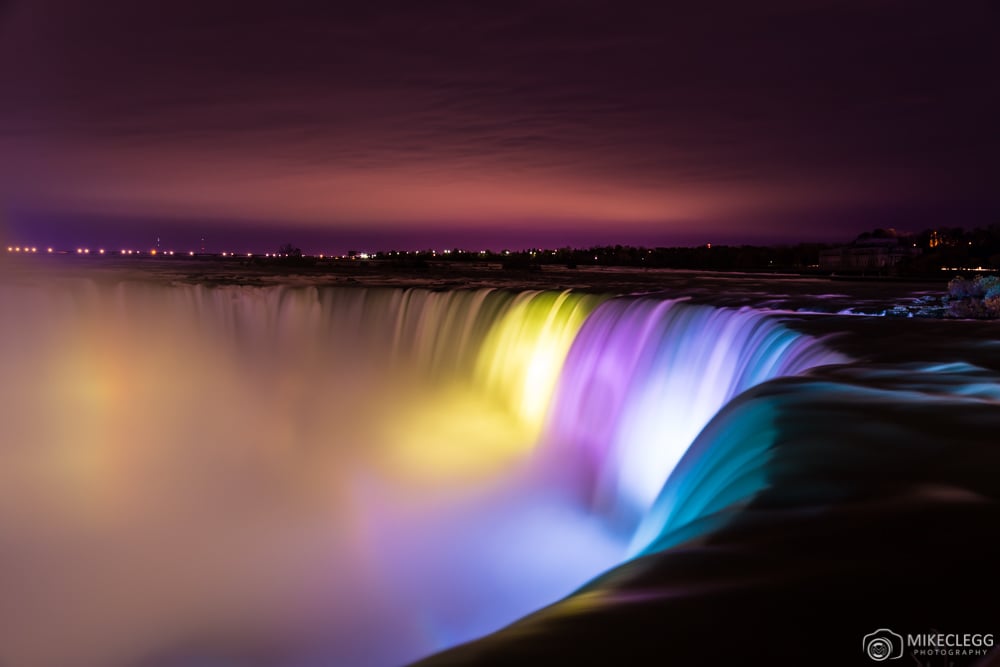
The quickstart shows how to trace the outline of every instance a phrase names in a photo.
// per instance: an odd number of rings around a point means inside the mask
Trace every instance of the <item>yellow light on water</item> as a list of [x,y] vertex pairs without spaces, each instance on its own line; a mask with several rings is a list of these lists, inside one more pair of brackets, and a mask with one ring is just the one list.
[[388,443],[383,461],[392,474],[408,481],[437,483],[449,480],[473,483],[512,463],[529,451],[534,441],[534,433],[526,425],[510,418],[508,411],[466,387],[456,386],[429,393],[421,399],[402,401],[397,404],[400,408],[398,418],[379,425],[380,436]]
[[537,432],[540,428],[564,361],[574,339],[587,316],[600,301],[602,297],[564,292],[545,292],[520,294],[514,304],[488,335],[477,362],[477,375],[493,395],[500,399],[528,426]]

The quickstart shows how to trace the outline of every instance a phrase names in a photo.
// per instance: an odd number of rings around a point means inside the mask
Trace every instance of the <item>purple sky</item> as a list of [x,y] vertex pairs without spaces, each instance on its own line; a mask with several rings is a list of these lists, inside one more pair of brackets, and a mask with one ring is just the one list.
[[149,245],[158,235],[181,248],[206,234],[213,249],[242,244],[259,251],[289,240],[312,252],[357,247],[513,247],[629,243],[655,245],[846,239],[876,225],[907,229],[1000,223],[1000,106],[997,93],[997,3],[892,1],[510,2],[267,2],[204,0],[0,0],[0,204],[10,241],[49,244]]

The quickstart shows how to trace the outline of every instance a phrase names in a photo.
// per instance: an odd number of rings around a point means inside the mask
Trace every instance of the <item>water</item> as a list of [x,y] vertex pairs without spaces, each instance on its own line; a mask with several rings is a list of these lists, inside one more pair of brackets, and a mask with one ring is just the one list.
[[[728,401],[691,443],[633,535],[633,551],[640,556],[593,580],[572,595],[490,636],[431,657],[421,667],[474,664],[541,664],[647,664],[650,655],[667,655],[678,664],[731,664],[734,655],[747,664],[846,665],[866,660],[863,639],[883,627],[908,637],[956,626],[984,634],[961,649],[924,650],[909,645],[906,650],[919,665],[995,663],[995,601],[1000,595],[1000,586],[993,575],[1000,551],[992,535],[1000,518],[1000,451],[995,442],[1000,423],[1000,361],[994,323],[904,321],[888,327],[885,318],[870,318],[863,343],[874,352],[869,357],[759,384]],[[881,347],[878,334],[890,334],[894,347]],[[825,325],[847,326],[839,317]],[[938,338],[941,348],[926,344]]]
[[586,490],[595,506],[603,511],[636,519],[646,513],[673,469],[699,431],[733,397],[751,387],[775,377],[800,374],[812,367],[846,361],[812,339],[794,332],[760,311],[685,304],[677,300],[617,299],[603,304],[591,317],[577,339],[563,369],[544,441],[561,445],[564,456],[582,464],[590,488]]
[[762,311],[689,305],[682,301],[603,297],[572,292],[170,285],[150,281],[20,280],[0,286],[0,367],[5,371],[0,396],[4,464],[0,469],[0,664],[67,665],[192,664],[395,665],[482,635],[556,600],[660,539],[667,528],[697,520],[716,506],[687,489],[675,504],[687,513],[664,518],[664,484],[703,426],[736,395],[762,382],[844,360],[816,339],[793,331]]

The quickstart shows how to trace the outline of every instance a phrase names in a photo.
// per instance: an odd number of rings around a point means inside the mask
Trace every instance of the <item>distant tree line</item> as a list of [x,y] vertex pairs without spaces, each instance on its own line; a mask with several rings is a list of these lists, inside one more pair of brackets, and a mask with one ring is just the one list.
[[923,252],[918,256],[904,259],[897,268],[900,275],[932,275],[944,268],[1000,270],[1000,223],[989,226],[966,230],[960,227],[937,228],[910,235],[899,235],[903,242],[916,244]]
[[[877,229],[863,233],[847,244],[803,243],[788,245],[723,245],[707,244],[691,247],[649,247],[618,244],[577,248],[567,246],[555,249],[532,248],[520,250],[473,251],[456,248],[447,250],[403,251],[390,250],[368,253],[353,252],[341,259],[357,260],[362,264],[414,269],[453,264],[492,264],[511,270],[535,270],[547,265],[559,265],[571,268],[590,266],[661,268],[725,271],[768,271],[773,272],[830,273],[820,267],[819,257],[822,250],[853,245],[892,243],[920,249],[920,254],[903,258],[886,272],[897,276],[940,277],[941,269],[1000,270],[1000,224],[967,231],[959,227],[945,227],[914,233],[899,232],[893,229]],[[278,259],[301,262],[314,260],[304,256],[299,248],[287,243],[278,249]]]
[[572,268],[587,266],[632,267],[725,270],[792,270],[799,271],[815,267],[820,249],[829,246],[824,244],[804,243],[791,246],[774,247],[745,245],[733,246],[664,247],[651,248],[642,246],[614,245],[574,248],[510,250],[473,252],[454,249],[446,252],[428,250],[419,252],[388,251],[371,254],[371,259],[401,266],[410,266],[447,263],[463,264],[494,263],[511,270],[529,270],[546,265],[560,265]]

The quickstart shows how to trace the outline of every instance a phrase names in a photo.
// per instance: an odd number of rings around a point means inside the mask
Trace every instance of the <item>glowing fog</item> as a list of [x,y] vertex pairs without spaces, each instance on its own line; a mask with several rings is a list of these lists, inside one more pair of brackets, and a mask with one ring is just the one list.
[[225,663],[395,665],[487,633],[561,597],[656,539],[658,527],[635,533],[693,438],[731,398],[759,382],[841,360],[836,354],[763,313],[641,298],[608,298],[576,293],[164,285],[150,282],[16,281],[0,287],[0,419],[4,436],[0,448],[0,663],[40,665],[221,664]]

